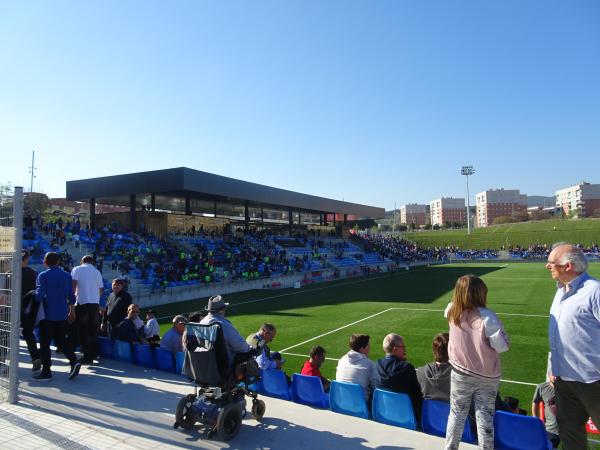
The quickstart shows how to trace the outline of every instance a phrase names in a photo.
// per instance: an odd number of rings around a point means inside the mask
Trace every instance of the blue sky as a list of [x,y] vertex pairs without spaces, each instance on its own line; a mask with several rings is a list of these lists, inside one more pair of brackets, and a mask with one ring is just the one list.
[[600,2],[594,1],[359,1],[205,1],[0,2],[0,181],[29,186],[28,171],[32,150],[36,150],[38,174],[33,187],[54,197],[65,195],[65,180],[182,166],[321,196],[391,208],[395,203],[426,202],[441,196],[465,196],[465,178],[460,176],[460,165],[472,164],[477,172],[470,180],[471,194],[491,187],[518,188],[528,195],[553,195],[555,190],[583,180],[600,183]]

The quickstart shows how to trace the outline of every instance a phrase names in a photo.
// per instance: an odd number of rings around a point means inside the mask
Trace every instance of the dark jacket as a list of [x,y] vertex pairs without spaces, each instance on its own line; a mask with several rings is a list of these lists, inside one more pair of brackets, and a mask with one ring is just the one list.
[[140,332],[136,329],[132,320],[126,318],[119,323],[117,327],[113,327],[113,332],[111,337],[115,340],[123,341],[132,343],[135,342],[140,342]]
[[451,365],[448,363],[442,363],[438,364],[433,362],[418,368],[416,372],[423,396],[424,399],[441,400],[439,401],[449,402],[450,396],[450,391]]
[[122,290],[116,295],[113,291],[107,299],[106,308],[106,314],[105,319],[111,326],[113,328],[120,324],[127,316],[127,310],[132,301],[130,294],[126,290]]
[[413,365],[396,357],[388,354],[387,356],[379,360],[377,364],[377,368],[380,378],[380,383],[377,387],[391,391],[406,394],[410,397],[417,423],[420,423],[422,407],[422,395],[420,386],[417,378],[415,369]]

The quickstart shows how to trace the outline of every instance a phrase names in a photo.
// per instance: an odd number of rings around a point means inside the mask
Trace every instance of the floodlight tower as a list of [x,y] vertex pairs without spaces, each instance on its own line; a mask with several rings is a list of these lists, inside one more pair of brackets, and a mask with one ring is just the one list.
[[467,196],[467,231],[470,236],[471,229],[470,231],[470,211],[469,190],[469,186],[468,179],[469,175],[473,175],[475,172],[473,166],[462,166],[461,170],[461,174],[465,176],[466,176]]

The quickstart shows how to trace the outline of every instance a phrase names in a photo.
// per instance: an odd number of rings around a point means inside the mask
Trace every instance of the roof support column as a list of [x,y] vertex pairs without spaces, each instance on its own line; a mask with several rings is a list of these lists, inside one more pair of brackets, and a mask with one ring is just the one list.
[[323,213],[319,213],[320,219],[319,217],[320,222],[319,222],[322,227],[323,223]]
[[344,214],[343,217],[343,223],[345,227],[347,224],[347,214]]
[[214,203],[214,207],[213,212],[214,217],[216,218],[217,214],[217,202],[215,199]]
[[95,230],[96,222],[95,212],[96,200],[95,198],[90,198],[89,203],[89,211],[90,229]]
[[249,231],[249,224],[250,220],[249,213],[249,207],[247,199],[244,204],[244,231],[247,232]]
[[186,193],[185,198],[185,214],[188,215],[192,215],[192,212],[190,202],[190,197],[189,193]]
[[264,208],[261,207],[261,224],[264,224]]
[[130,231],[132,232],[136,232],[137,227],[136,226],[136,194],[130,194]]
[[288,219],[289,233],[290,237],[292,236],[293,228],[293,210],[290,208],[289,207],[288,214]]
[[151,206],[151,211],[155,211],[156,201],[156,197],[155,193],[151,193],[151,203],[150,208]]

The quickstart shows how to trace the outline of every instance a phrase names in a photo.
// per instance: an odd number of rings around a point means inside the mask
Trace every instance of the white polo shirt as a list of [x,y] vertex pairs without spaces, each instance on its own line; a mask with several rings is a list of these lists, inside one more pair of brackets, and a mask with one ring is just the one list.
[[78,305],[93,303],[98,304],[100,297],[99,289],[103,287],[102,274],[91,264],[85,263],[72,269],[71,276],[77,283],[76,297]]

